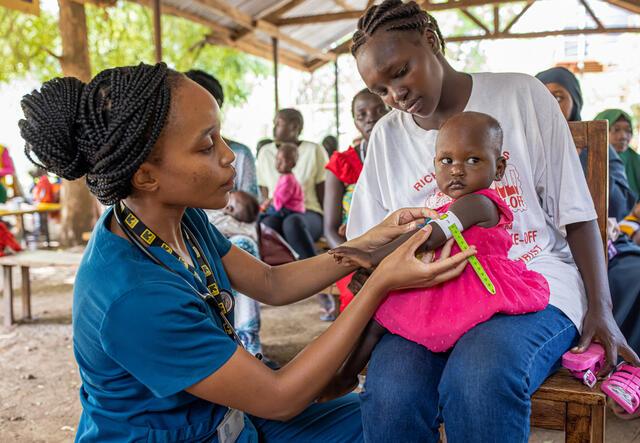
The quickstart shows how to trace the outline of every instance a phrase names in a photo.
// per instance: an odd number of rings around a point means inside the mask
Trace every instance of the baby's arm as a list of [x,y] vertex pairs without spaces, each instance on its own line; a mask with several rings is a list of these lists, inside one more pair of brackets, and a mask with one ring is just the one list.
[[[450,206],[448,211],[454,213],[460,221],[464,230],[475,225],[485,228],[494,227],[499,221],[499,212],[494,202],[489,198],[481,194],[472,193],[461,197]],[[359,251],[352,248],[339,247],[330,251],[338,262],[344,261],[348,264],[358,264],[363,267],[368,268],[378,264],[417,231],[413,231],[402,235],[386,245],[371,252]],[[438,224],[430,222],[433,232],[424,244],[417,249],[417,253],[434,250],[442,246],[446,240],[446,235]]]
[[327,401],[346,394],[352,391],[358,384],[358,375],[364,368],[369,360],[374,348],[387,330],[374,320],[371,320],[361,335],[350,355],[326,387],[318,400],[321,401]]

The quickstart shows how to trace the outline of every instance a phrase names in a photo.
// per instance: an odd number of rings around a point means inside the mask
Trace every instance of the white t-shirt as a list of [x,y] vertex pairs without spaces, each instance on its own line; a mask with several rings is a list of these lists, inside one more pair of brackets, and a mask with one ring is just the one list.
[[[514,213],[514,223],[507,228],[515,243],[509,252],[509,258],[523,260],[529,268],[544,275],[550,286],[550,303],[563,311],[580,330],[586,307],[586,297],[583,283],[568,246],[565,225],[597,218],[569,128],[554,98],[537,79],[523,74],[472,73],[473,86],[465,111],[483,112],[497,119],[504,132],[503,155],[508,159],[504,179],[493,186]],[[408,113],[394,110],[378,121],[371,135],[364,167],[355,189],[347,226],[347,238],[353,238],[365,232],[395,210],[404,207],[439,207],[451,200],[436,187],[433,161],[438,130],[422,130]]]
[[[292,171],[298,181],[302,187],[305,198],[305,206],[306,210],[323,214],[322,208],[317,196],[316,189],[316,185],[325,181],[326,173],[324,168],[328,161],[328,157],[324,148],[320,145],[311,142],[303,141],[298,147],[298,161]],[[257,167],[258,185],[268,188],[269,193],[268,197],[272,198],[277,182],[281,175],[276,169],[276,157],[278,149],[275,143],[271,143],[261,148],[257,158]]]

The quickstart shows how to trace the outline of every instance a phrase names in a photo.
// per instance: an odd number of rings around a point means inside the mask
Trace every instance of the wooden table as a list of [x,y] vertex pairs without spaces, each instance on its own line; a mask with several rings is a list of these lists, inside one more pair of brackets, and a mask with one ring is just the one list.
[[0,264],[3,268],[4,281],[3,294],[3,304],[4,324],[8,326],[14,323],[13,302],[12,270],[14,266],[20,266],[22,275],[22,308],[23,314],[22,318],[26,320],[31,319],[31,306],[30,267],[47,267],[51,266],[78,267],[81,261],[82,253],[60,251],[56,251],[36,250],[38,251],[26,251],[4,257],[0,257]]
[[14,209],[4,208],[0,208],[0,217],[5,216],[16,216],[19,220],[19,227],[22,232],[22,237],[26,244],[26,231],[24,228],[24,214],[36,214],[40,217],[41,223],[44,229],[47,247],[49,247],[50,242],[48,224],[48,218],[41,215],[51,212],[58,211],[62,208],[59,203],[41,203],[37,205],[27,205],[23,204],[18,208]]

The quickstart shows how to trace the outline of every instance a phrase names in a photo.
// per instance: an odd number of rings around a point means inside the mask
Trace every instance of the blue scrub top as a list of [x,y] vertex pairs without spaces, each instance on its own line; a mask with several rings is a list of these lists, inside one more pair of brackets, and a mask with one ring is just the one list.
[[[228,409],[190,395],[183,390],[207,377],[223,365],[235,351],[238,345],[224,332],[220,319],[185,282],[184,278],[202,293],[207,294],[204,273],[199,281],[174,257],[158,247],[149,248],[155,256],[180,275],[172,273],[155,264],[128,241],[110,232],[107,228],[113,212],[112,207],[100,218],[87,247],[75,281],[73,305],[73,344],[82,382],[80,396],[83,409],[75,441],[115,442],[130,441],[165,442],[188,441],[216,441],[216,427]],[[187,209],[183,220],[193,232],[205,253],[220,288],[231,289],[220,259],[229,251],[231,244],[209,222],[201,210]],[[245,415],[245,428],[238,441],[258,441],[256,429]]]

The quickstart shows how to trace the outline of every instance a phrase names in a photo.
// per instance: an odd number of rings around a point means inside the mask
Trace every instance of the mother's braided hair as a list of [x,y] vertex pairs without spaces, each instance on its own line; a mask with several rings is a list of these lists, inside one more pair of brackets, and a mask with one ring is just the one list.
[[427,29],[433,32],[439,40],[443,55],[445,50],[445,46],[444,39],[438,26],[436,19],[425,11],[421,9],[419,5],[413,1],[403,3],[402,0],[385,0],[379,5],[371,6],[358,21],[357,30],[353,36],[353,43],[351,47],[351,52],[355,56],[357,51],[377,30],[382,29],[386,31],[407,31],[414,30],[422,33]]
[[89,189],[101,203],[109,205],[128,196],[131,191],[131,179],[141,164],[147,159],[165,124],[170,106],[170,87],[181,76],[161,62],[153,66],[142,64],[135,66],[114,68],[102,71],[87,84],[73,77],[58,78],[45,82],[40,90],[24,96],[21,103],[25,118],[19,122],[22,137],[26,140],[25,154],[33,163],[68,180],[75,180],[86,174],[86,182]]

